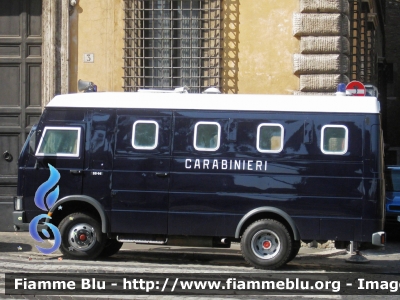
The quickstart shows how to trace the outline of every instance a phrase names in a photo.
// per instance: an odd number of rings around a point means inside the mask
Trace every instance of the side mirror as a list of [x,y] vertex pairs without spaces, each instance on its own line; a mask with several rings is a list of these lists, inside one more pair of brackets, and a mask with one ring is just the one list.
[[36,151],[36,145],[37,135],[40,135],[41,131],[32,130],[30,134],[29,141],[28,150],[28,154],[29,156],[34,158],[35,160],[34,169],[38,170],[38,161],[35,155]]
[[36,131],[33,131],[30,137],[29,144],[29,154],[34,155],[35,155],[36,149],[36,133],[37,135]]

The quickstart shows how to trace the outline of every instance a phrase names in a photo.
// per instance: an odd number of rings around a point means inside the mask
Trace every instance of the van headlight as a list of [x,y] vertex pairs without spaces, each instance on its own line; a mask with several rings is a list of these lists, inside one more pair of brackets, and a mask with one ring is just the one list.
[[20,211],[23,210],[23,205],[22,200],[23,202],[23,196],[18,196],[14,197],[14,208],[16,211]]

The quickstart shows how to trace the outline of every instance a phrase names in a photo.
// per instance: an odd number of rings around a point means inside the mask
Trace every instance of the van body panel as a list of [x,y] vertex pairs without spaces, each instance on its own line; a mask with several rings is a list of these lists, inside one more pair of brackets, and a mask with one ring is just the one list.
[[109,213],[111,209],[111,192],[113,159],[114,155],[115,139],[115,110],[105,109],[92,109],[87,111],[87,120],[88,128],[86,136],[85,149],[86,158],[83,173],[83,188],[82,195],[87,195],[101,203],[105,211]]
[[[34,132],[37,147],[42,139],[44,133],[47,128],[80,128],[80,139],[76,147],[79,151],[79,157],[65,157],[61,155],[40,156],[29,154],[29,144],[21,152],[25,158],[20,161],[24,161],[23,170],[23,184],[19,187],[22,190],[18,192],[25,196],[24,207],[26,211],[26,217],[30,220],[34,217],[43,212],[35,205],[34,199],[37,189],[45,182],[49,179],[49,163],[60,172],[60,179],[57,186],[60,186],[59,199],[71,195],[82,194],[83,180],[83,171],[85,160],[85,137],[87,125],[85,121],[85,113],[74,114],[73,110],[69,111],[55,110],[54,112],[50,110],[44,112]],[[64,147],[62,139],[61,143],[56,146],[60,149]],[[47,206],[47,196],[42,201]]]
[[[196,235],[218,235],[231,237],[234,233],[230,222],[236,223],[248,212],[261,207],[268,206],[277,208],[300,220],[316,220],[317,228],[310,230],[310,224],[300,222],[298,229],[301,236],[317,235],[321,239],[320,225],[321,218],[331,219],[332,223],[347,218],[360,218],[363,207],[363,179],[360,175],[363,171],[362,149],[364,116],[329,115],[329,123],[325,122],[328,115],[320,114],[293,114],[248,112],[232,113],[207,111],[197,112],[184,112],[175,113],[174,147],[171,170],[169,234],[189,234],[193,230]],[[329,156],[322,154],[320,148],[320,132],[323,124],[339,124],[346,126],[350,130],[349,139],[356,143],[349,145],[348,152],[342,156]],[[217,120],[222,128],[220,149],[212,153],[195,152],[192,146],[193,125],[201,120]],[[259,123],[281,123],[285,129],[284,142],[285,146],[281,153],[259,153],[256,148],[256,129]],[[193,228],[184,227],[189,221],[204,225]],[[315,143],[304,143],[306,134]],[[321,235],[335,235],[328,230]],[[306,120],[313,116],[313,123]]]
[[[170,165],[172,112],[160,112],[144,110],[137,111],[117,110],[116,139],[115,155],[113,161],[112,193],[111,210],[111,231],[125,233],[168,234],[168,218],[169,202],[168,197]],[[150,121],[159,123],[158,141],[156,149],[135,149],[132,144],[132,125],[138,121]]]

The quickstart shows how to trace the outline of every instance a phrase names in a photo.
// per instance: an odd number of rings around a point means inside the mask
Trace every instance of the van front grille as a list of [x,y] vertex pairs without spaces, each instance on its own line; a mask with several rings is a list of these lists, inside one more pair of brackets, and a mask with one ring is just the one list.
[[394,211],[400,211],[400,206],[398,205],[389,205],[389,210]]

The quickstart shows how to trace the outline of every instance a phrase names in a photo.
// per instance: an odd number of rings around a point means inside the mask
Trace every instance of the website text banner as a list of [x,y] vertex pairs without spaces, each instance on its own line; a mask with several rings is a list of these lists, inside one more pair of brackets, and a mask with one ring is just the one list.
[[117,295],[229,295],[374,295],[400,295],[400,273],[393,274],[337,273],[263,273],[240,273],[236,274],[228,273],[140,273],[118,274],[113,273],[95,274],[49,273],[36,274],[32,273],[5,273],[5,295],[12,295]]

